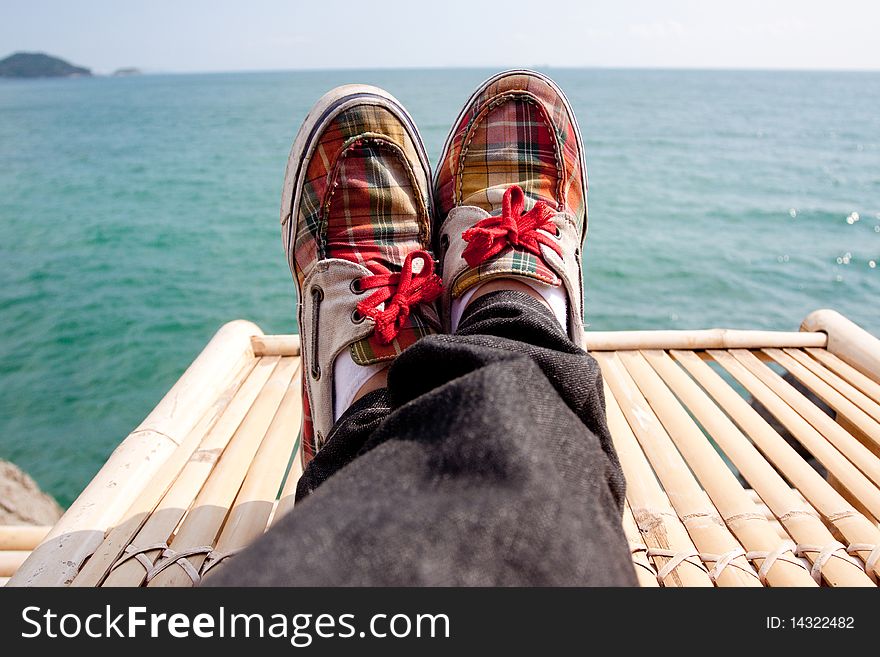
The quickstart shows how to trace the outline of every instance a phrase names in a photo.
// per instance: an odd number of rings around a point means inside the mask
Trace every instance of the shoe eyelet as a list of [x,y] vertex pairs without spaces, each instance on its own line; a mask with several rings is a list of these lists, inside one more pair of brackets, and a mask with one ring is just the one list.
[[562,232],[559,227],[554,225],[554,229],[553,237],[559,241],[562,237]]
[[351,280],[350,289],[353,294],[360,295],[366,291],[362,289],[359,277]]
[[356,308],[351,315],[351,321],[355,324],[360,324],[367,318],[361,313]]
[[323,300],[324,296],[323,289],[319,286],[316,285],[311,288],[310,292],[312,297],[314,301],[319,302]]
[[448,248],[449,244],[449,238],[448,234],[441,234],[440,243],[440,249],[441,253],[445,253]]
[[311,368],[311,375],[314,380],[320,380],[321,376],[321,369],[319,365],[315,364]]

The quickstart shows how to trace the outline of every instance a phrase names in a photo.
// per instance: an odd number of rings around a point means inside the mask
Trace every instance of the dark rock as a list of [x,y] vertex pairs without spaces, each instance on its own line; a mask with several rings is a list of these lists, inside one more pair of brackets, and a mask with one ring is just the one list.
[[12,463],[0,459],[0,525],[54,525],[61,516],[63,511],[56,501],[52,497],[40,490],[32,478]]

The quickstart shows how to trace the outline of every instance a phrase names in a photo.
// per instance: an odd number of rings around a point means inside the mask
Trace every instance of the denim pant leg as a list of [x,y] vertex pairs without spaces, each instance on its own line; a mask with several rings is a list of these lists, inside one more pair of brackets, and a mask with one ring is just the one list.
[[402,354],[389,370],[388,386],[360,398],[340,419],[299,482],[296,508],[208,582],[221,585],[636,585],[636,579],[620,520],[624,493],[624,479],[607,428],[601,376],[595,360],[573,344],[544,305],[523,292],[503,291],[482,296],[468,307],[456,334],[425,337]]

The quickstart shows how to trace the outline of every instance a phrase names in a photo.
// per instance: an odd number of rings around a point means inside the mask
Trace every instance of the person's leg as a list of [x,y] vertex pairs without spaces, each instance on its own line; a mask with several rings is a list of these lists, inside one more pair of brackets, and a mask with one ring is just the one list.
[[601,379],[595,361],[580,349],[583,322],[580,247],[586,224],[586,188],[582,146],[569,106],[553,83],[536,74],[516,72],[488,80],[471,98],[447,143],[435,183],[435,200],[445,218],[435,238],[447,279],[443,300],[444,326],[458,325],[457,335],[429,335],[404,352],[388,371],[388,388],[370,391],[344,414],[300,480],[297,508],[213,581],[220,584],[635,584],[635,576],[620,524],[624,482],[606,427]]
[[300,480],[297,506],[258,542],[208,582],[217,585],[631,585],[636,581],[620,521],[624,482],[605,424],[601,379],[595,361],[572,343],[544,305],[521,291],[496,291],[477,299],[466,309],[457,334],[426,337],[404,352],[389,369],[389,388],[368,393],[344,414]]

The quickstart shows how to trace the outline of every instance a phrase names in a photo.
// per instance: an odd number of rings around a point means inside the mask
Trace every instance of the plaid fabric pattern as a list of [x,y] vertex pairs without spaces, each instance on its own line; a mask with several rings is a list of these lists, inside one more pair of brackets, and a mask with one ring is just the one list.
[[475,122],[466,140],[459,166],[456,194],[461,204],[494,209],[486,193],[489,188],[517,183],[531,199],[546,201],[552,207],[556,206],[559,183],[563,179],[562,164],[553,131],[543,107],[528,96],[513,97],[505,96],[489,104]]
[[[309,163],[298,212],[294,259],[296,273],[300,285],[318,259],[339,258],[365,265],[370,262],[379,263],[393,271],[399,271],[407,253],[430,245],[430,212],[425,192],[429,183],[419,164],[418,152],[405,126],[389,110],[373,105],[358,105],[343,112],[326,128]],[[418,312],[412,312],[408,325],[390,345],[382,345],[373,335],[351,346],[351,353],[355,362],[365,365],[392,359],[422,336],[435,332],[425,317]]]
[[[390,263],[399,267],[409,249],[407,244],[396,246],[396,237],[401,235],[416,248],[429,243],[429,210],[422,191],[428,184],[424,173],[410,164],[418,161],[418,151],[405,126],[387,109],[373,105],[359,105],[342,112],[324,131],[309,163],[298,209],[297,232],[294,239],[295,264],[300,282],[320,258],[332,257],[331,248],[343,247],[349,255],[362,249],[380,255]],[[371,239],[377,240],[375,245],[368,244]]]
[[[467,107],[453,133],[444,159],[439,165],[436,178],[435,199],[440,216],[445,217],[455,206],[474,205],[492,213],[499,211],[503,189],[518,184],[525,192],[527,209],[539,200],[567,213],[583,234],[587,211],[582,185],[584,175],[575,124],[563,100],[555,89],[540,77],[514,72],[492,82]],[[455,298],[477,282],[504,275],[520,275],[555,285],[561,283],[557,275],[537,256],[513,247],[477,268],[470,269],[450,283]]]
[[583,221],[586,214],[586,202],[581,189],[582,170],[575,125],[562,99],[554,88],[538,77],[526,74],[511,74],[496,80],[471,102],[454,132],[446,157],[438,166],[435,200],[442,217],[458,205],[475,204],[491,212],[495,209],[481,192],[492,186],[519,184],[528,197],[546,201],[561,211],[566,209],[576,219]]

